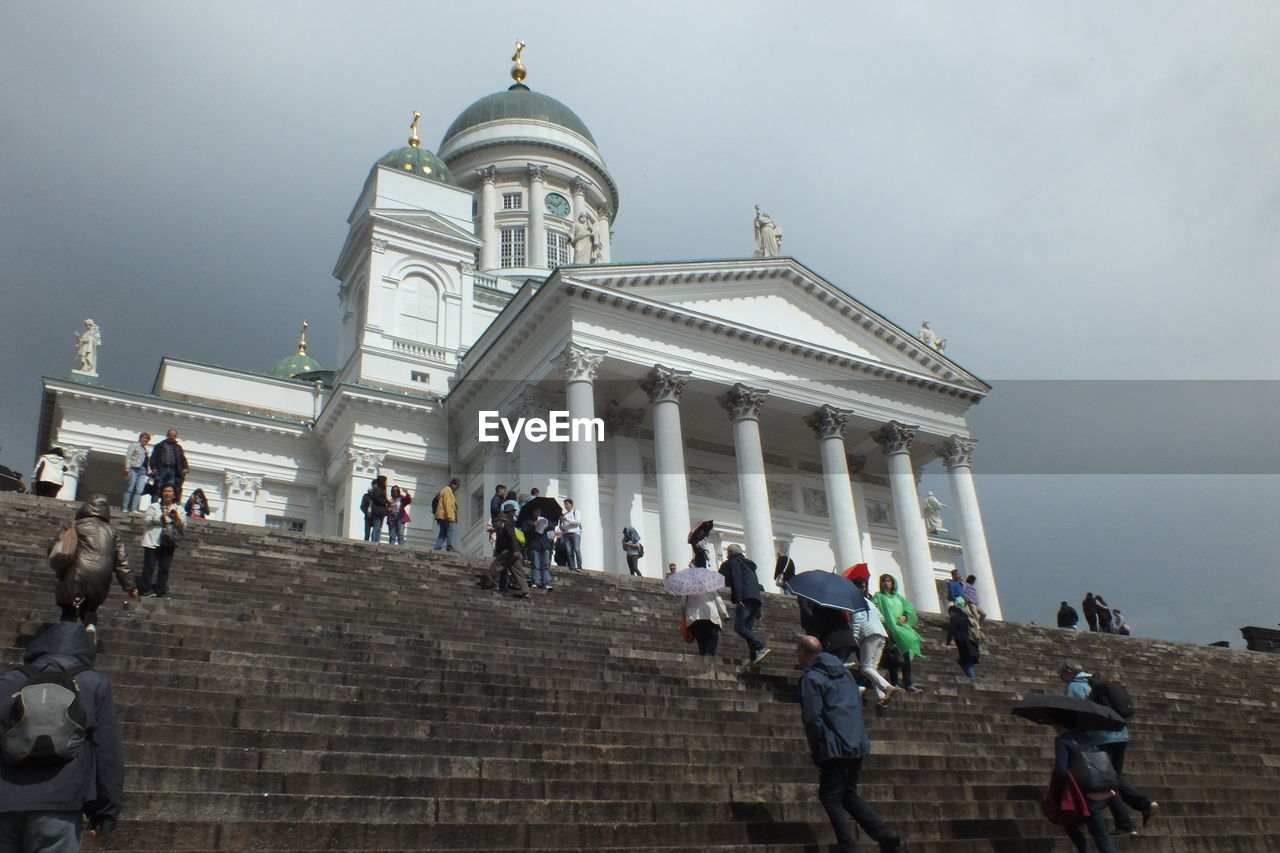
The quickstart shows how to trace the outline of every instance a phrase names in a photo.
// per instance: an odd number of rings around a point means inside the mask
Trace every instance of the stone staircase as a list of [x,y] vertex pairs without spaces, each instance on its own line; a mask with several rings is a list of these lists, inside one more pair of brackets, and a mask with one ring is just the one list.
[[[668,853],[816,853],[833,849],[799,721],[792,650],[799,629],[793,600],[769,595],[761,632],[776,650],[757,671],[739,672],[746,646],[726,629],[719,661],[702,661],[679,639],[675,603],[654,580],[601,574],[558,575],[555,590],[522,602],[475,588],[475,558],[196,521],[174,563],[170,599],[146,599],[123,608],[118,588],[101,611],[99,667],[113,677],[128,753],[126,814],[120,830],[102,847],[116,851],[500,851]],[[1039,801],[1051,762],[1051,732],[1009,716],[1009,706],[1024,694],[1061,690],[1053,670],[1064,657],[1124,679],[1141,706],[1127,763],[1132,782],[1162,803],[1163,815],[1142,836],[1117,840],[1121,850],[1183,853],[1280,850],[1280,808],[1272,793],[1280,766],[1280,656],[1004,623],[992,624],[976,684],[960,674],[938,619],[924,619],[927,656],[915,672],[926,693],[896,698],[887,712],[868,714],[875,754],[864,764],[863,792],[917,853],[1070,851],[1066,838],[1039,815]],[[38,625],[57,617],[43,546],[74,508],[63,502],[0,493],[0,658],[15,664]],[[117,521],[136,569],[141,566],[139,517]]]

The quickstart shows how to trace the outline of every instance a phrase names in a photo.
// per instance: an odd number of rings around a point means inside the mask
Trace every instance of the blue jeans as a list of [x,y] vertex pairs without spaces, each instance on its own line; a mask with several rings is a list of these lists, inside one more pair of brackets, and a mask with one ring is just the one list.
[[128,511],[138,510],[141,497],[145,489],[147,481],[147,468],[143,467],[131,467],[129,471],[128,480],[124,495],[123,510]]
[[68,811],[47,811],[13,812],[0,814],[0,853],[79,853],[82,830],[81,814],[79,809]]
[[531,584],[535,587],[550,588],[552,584],[550,569],[550,562],[551,552],[544,550],[531,550],[528,555],[532,567],[531,578]]
[[[1087,829],[1100,853],[1118,853],[1107,828],[1106,815],[1112,797],[1104,800],[1089,800],[1090,812],[1084,825]],[[1079,827],[1068,827],[1065,831],[1079,853],[1088,853],[1088,846],[1084,831]]]
[[580,547],[581,533],[566,533],[562,536],[566,549],[569,569],[575,571],[583,569]]
[[367,541],[375,542],[380,542],[382,530],[386,516],[374,514],[370,516],[371,525],[368,532]]
[[455,546],[456,525],[456,521],[450,521],[442,519],[437,519],[438,533],[434,548],[438,550],[446,547],[450,550],[454,550]]
[[765,643],[754,633],[753,628],[761,617],[762,603],[758,600],[750,599],[742,602],[742,606],[736,610],[734,622],[734,631],[745,640],[752,656],[765,647]]
[[180,499],[183,485],[185,478],[180,474],[179,469],[173,467],[157,468],[156,475],[156,499],[159,500],[160,493],[164,485],[173,485],[175,493],[175,498]]
[[399,517],[387,516],[388,542],[392,544],[404,545],[403,530],[403,524]]

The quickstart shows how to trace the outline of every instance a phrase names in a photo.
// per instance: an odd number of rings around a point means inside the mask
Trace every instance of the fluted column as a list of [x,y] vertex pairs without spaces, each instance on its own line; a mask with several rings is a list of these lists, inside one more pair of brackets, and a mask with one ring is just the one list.
[[661,539],[661,565],[674,562],[679,566],[687,565],[691,552],[687,542],[691,524],[679,405],[679,399],[691,373],[657,365],[639,383],[652,403]]
[[547,234],[545,224],[545,181],[546,166],[530,163],[527,165],[529,180],[530,245],[528,248],[530,261],[529,265],[538,268],[548,267],[547,254]]
[[915,435],[915,427],[892,420],[872,436],[887,456],[891,494],[898,525],[898,533],[903,556],[906,577],[902,579],[905,594],[910,598],[917,610],[934,613],[940,612],[931,556],[919,500],[915,476],[909,450]]
[[90,452],[89,448],[79,448],[63,445],[65,467],[63,485],[58,494],[58,498],[66,501],[75,502],[79,497],[79,481],[83,473]]
[[611,263],[611,215],[607,208],[601,208],[598,214],[599,223],[597,227],[597,233],[601,242],[601,246],[600,263]]
[[585,198],[586,183],[580,177],[575,177],[571,183],[571,190],[573,202],[572,218],[576,221],[579,216],[585,214],[590,215]]
[[479,236],[483,242],[479,266],[483,270],[492,270],[499,266],[499,244],[496,225],[496,216],[498,200],[496,186],[497,169],[494,165],[475,170],[481,179],[480,197],[478,206],[479,222]]
[[346,450],[350,468],[347,493],[348,500],[345,509],[343,535],[362,540],[364,533],[364,517],[360,509],[361,499],[370,486],[370,481],[377,476],[386,456],[386,451],[347,446]]
[[953,502],[959,525],[965,565],[969,573],[976,577],[975,583],[981,606],[989,618],[1002,619],[1000,605],[971,468],[975,440],[953,434],[945,443],[943,449],[943,461],[948,472]]
[[[568,462],[568,491],[564,496],[572,499],[582,521],[581,548],[583,567],[598,570],[604,570],[604,538],[599,496],[600,491],[597,448],[594,431],[588,429],[585,435],[572,436],[567,446]],[[572,423],[595,418],[594,379],[605,352],[570,343],[553,361],[566,377],[566,407]]]
[[[607,439],[612,451],[612,468],[610,480],[614,490],[613,520],[604,538],[607,570],[626,574],[629,570],[620,546],[622,528],[630,526],[644,536],[643,467],[639,441],[639,432],[644,413],[642,409],[623,408],[615,402],[606,407],[604,415]],[[655,551],[653,560],[641,559],[639,569],[650,576],[658,576],[663,565],[658,560],[661,549]],[[654,569],[645,572],[650,565]]]
[[831,530],[831,546],[835,556],[837,569],[843,570],[864,560],[845,449],[844,434],[851,413],[824,404],[804,419],[818,440]]
[[744,530],[749,557],[759,565],[766,565],[776,555],[759,424],[759,413],[768,392],[751,388],[738,382],[727,392],[716,398],[732,421],[740,497],[743,513]]

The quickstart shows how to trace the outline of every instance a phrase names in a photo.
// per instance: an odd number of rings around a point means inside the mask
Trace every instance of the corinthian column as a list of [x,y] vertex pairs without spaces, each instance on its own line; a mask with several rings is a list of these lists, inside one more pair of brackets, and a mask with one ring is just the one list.
[[767,565],[775,554],[775,547],[759,424],[759,412],[768,393],[737,383],[729,391],[716,398],[732,420],[737,469],[745,535],[749,557],[759,565]]
[[[565,496],[572,499],[581,516],[582,530],[580,543],[583,567],[604,571],[604,540],[599,495],[598,457],[594,431],[588,428],[584,437],[572,436],[567,448],[568,476],[568,492]],[[571,424],[581,419],[591,420],[595,418],[593,382],[598,368],[606,353],[570,343],[553,362],[566,376],[566,404]]]
[[532,244],[529,248],[530,266],[538,268],[548,267],[547,256],[547,236],[544,217],[545,211],[545,180],[546,166],[531,163],[527,165],[529,180],[529,195],[530,231],[529,238]]
[[976,443],[973,439],[953,434],[945,443],[943,449],[943,460],[949,476],[951,491],[959,525],[965,566],[974,577],[981,607],[990,618],[1001,619],[1001,610],[971,468],[973,450]]
[[831,530],[831,546],[835,556],[837,568],[842,570],[864,561],[844,441],[844,433],[851,413],[825,404],[803,419],[818,440]]
[[688,535],[690,528],[690,515],[679,406],[679,399],[691,373],[656,365],[639,383],[652,404],[660,525],[662,542],[661,565],[673,562],[682,565],[687,563],[689,554]]
[[891,495],[898,523],[898,532],[907,576],[902,580],[906,593],[919,611],[936,613],[940,611],[930,552],[919,500],[909,449],[915,435],[916,427],[892,421],[872,435],[888,458]]
[[479,264],[481,270],[489,270],[499,267],[499,245],[496,226],[497,196],[496,185],[496,167],[492,165],[475,170],[481,179],[480,197],[478,205],[479,225],[479,237],[483,242]]

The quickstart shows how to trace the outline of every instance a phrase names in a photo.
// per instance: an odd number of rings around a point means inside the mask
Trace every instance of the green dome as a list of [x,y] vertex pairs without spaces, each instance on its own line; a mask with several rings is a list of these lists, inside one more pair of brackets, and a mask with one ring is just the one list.
[[281,360],[270,370],[269,375],[278,378],[293,378],[298,375],[324,370],[322,365],[305,353],[296,353]]
[[465,109],[454,121],[444,135],[441,147],[450,139],[468,129],[487,122],[505,119],[530,119],[543,121],[559,125],[584,137],[594,145],[595,140],[583,121],[570,109],[556,99],[531,90],[522,84],[516,84],[506,90],[489,95],[478,100]]
[[448,167],[434,154],[425,148],[406,145],[390,152],[377,161],[377,165],[385,166],[450,185],[456,185],[456,181]]

